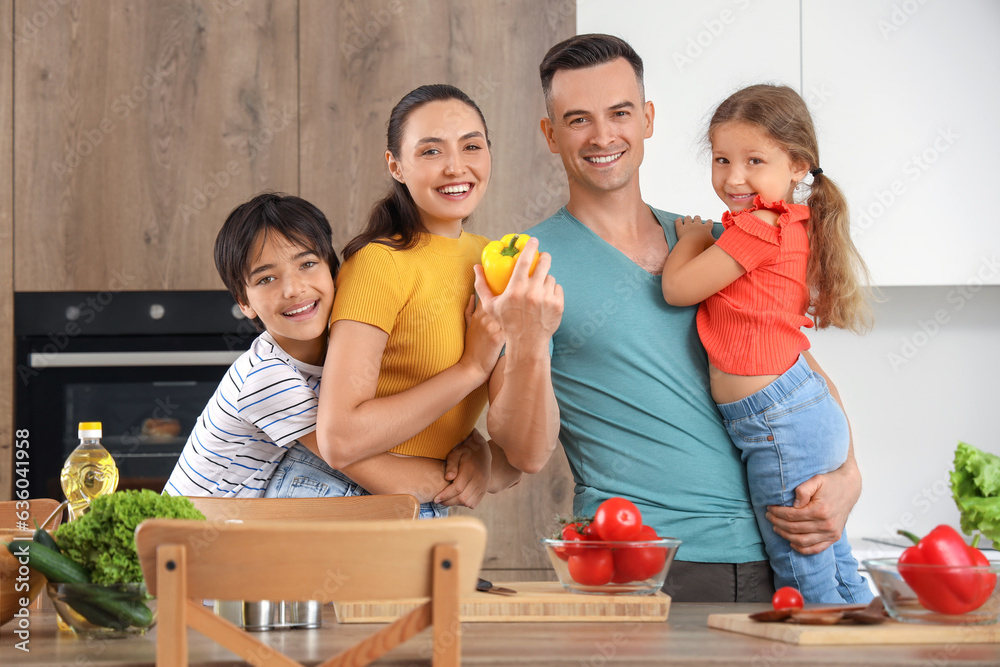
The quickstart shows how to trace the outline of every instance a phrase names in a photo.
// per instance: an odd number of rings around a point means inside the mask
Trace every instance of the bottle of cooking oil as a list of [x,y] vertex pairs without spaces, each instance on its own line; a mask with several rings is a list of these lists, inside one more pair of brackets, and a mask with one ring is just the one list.
[[80,443],[67,458],[60,476],[61,485],[66,498],[69,502],[70,520],[79,517],[88,510],[91,502],[96,497],[113,493],[118,486],[119,474],[116,464],[110,454],[101,444],[102,432],[102,422],[80,422],[78,428]]

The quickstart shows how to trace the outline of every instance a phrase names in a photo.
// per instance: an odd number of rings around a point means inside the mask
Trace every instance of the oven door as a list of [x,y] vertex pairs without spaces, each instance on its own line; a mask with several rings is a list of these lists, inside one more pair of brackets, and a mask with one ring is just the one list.
[[67,456],[78,445],[77,424],[82,421],[100,421],[103,425],[103,444],[113,456],[120,471],[119,488],[150,488],[160,493],[196,421],[230,366],[243,350],[233,348],[231,336],[159,336],[74,338],[58,351],[53,351],[50,338],[18,338],[18,375],[17,426],[29,432],[30,452],[28,467],[29,491],[32,497],[63,498],[58,475]]

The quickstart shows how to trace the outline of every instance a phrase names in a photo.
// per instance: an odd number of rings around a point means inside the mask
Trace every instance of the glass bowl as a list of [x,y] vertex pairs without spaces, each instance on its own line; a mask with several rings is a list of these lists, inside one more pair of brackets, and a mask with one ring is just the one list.
[[149,595],[144,583],[102,584],[77,584],[48,582],[46,589],[61,622],[77,634],[85,636],[120,637],[143,634],[156,623],[155,598]]
[[560,582],[565,589],[577,593],[650,595],[660,590],[681,540],[672,538],[661,538],[656,540],[636,541],[569,541],[554,539],[542,540]]
[[[888,613],[894,620],[912,623],[956,625],[983,625],[997,623],[1000,612],[1000,562],[993,562],[988,566],[905,565],[900,567],[895,557],[862,561],[878,590]],[[978,598],[966,604],[948,603],[950,599],[965,600]]]

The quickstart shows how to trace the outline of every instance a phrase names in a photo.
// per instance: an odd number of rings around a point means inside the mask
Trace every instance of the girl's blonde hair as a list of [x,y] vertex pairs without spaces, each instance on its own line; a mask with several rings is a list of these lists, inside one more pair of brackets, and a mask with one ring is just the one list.
[[[872,320],[868,269],[850,237],[850,219],[846,199],[835,183],[821,172],[814,177],[806,203],[810,209],[809,230],[810,251],[807,269],[807,283],[811,292],[809,313],[820,330],[831,325],[861,334],[871,328]],[[709,124],[708,137],[710,141],[716,128],[727,122],[744,122],[757,125],[791,156],[793,164],[806,163],[811,172],[819,167],[819,155],[815,131],[807,106],[799,94],[789,87],[761,84],[739,90],[724,101],[714,113]]]

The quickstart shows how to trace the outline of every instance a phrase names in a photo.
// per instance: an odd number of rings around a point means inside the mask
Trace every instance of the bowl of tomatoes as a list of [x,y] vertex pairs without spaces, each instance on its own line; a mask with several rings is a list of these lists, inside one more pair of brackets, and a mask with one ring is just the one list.
[[577,518],[564,523],[556,537],[542,540],[562,587],[572,592],[595,594],[624,594],[643,595],[655,593],[661,589],[681,541],[674,538],[660,537],[652,527],[642,523],[640,511],[629,500],[615,497],[607,500],[600,505],[592,518]]

